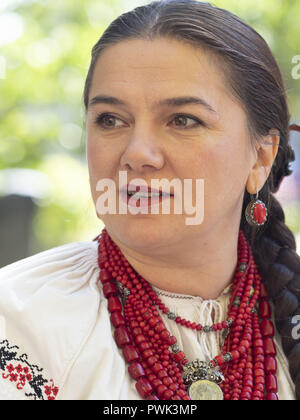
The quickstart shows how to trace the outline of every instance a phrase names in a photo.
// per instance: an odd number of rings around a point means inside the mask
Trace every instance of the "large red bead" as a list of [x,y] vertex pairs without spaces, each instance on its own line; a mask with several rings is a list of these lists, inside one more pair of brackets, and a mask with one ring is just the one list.
[[277,394],[273,393],[267,393],[265,397],[265,400],[278,400],[278,398]]
[[137,381],[136,386],[136,388],[142,398],[145,398],[152,392],[153,388],[150,382],[145,378],[141,378]]
[[266,288],[265,284],[261,282],[260,288],[261,292],[261,298],[263,298],[267,299],[268,297],[267,289]]
[[278,386],[276,376],[272,374],[268,374],[266,377],[266,382],[265,384],[267,393],[268,392],[277,392],[278,390]]
[[277,353],[275,345],[272,339],[273,338],[267,337],[262,341],[264,341],[264,345],[263,345],[265,356],[275,356]]
[[263,337],[273,337],[274,335],[274,327],[272,321],[268,320],[269,319],[265,319],[261,321],[260,325],[261,333]]
[[98,247],[98,263],[100,268],[102,269],[107,259],[107,257],[103,255],[101,249],[100,244]]
[[115,296],[118,295],[119,292],[117,287],[112,281],[108,281],[103,284],[103,292],[105,297],[108,298],[111,296]]
[[115,328],[125,325],[125,320],[123,316],[120,311],[114,311],[116,312],[112,312],[110,318],[112,323]]
[[135,348],[131,345],[125,345],[123,349],[123,353],[125,360],[129,363],[133,361],[135,361],[139,359],[139,355]]
[[266,208],[264,204],[260,203],[259,203],[257,204],[256,204],[253,210],[253,216],[256,221],[260,224],[264,222],[266,219]]
[[265,359],[265,367],[266,373],[268,373],[275,374],[277,370],[277,363],[276,358],[271,356],[267,356]]
[[115,341],[119,347],[122,347],[126,345],[131,343],[131,342],[127,328],[123,326],[119,326],[121,327],[116,328],[114,332]]
[[149,400],[159,400],[159,399],[156,395],[152,394],[149,395],[144,399]]
[[128,369],[129,373],[133,379],[137,379],[143,376],[145,376],[145,372],[141,364],[137,362],[133,362],[129,365]]
[[112,277],[110,272],[109,271],[105,269],[101,269],[100,272],[100,280],[102,283],[103,284],[111,280]]
[[260,317],[263,318],[270,318],[271,314],[271,309],[268,301],[264,299],[260,301],[259,306]]
[[108,309],[111,313],[116,311],[121,312],[122,308],[122,305],[118,297],[112,296],[108,298]]

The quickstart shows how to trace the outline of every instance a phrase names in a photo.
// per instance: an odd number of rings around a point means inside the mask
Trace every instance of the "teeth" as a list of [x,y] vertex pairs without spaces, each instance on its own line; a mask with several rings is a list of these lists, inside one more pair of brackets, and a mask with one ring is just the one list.
[[158,193],[149,193],[133,192],[128,192],[128,195],[132,196],[137,199],[140,198],[145,198],[158,197],[161,195]]

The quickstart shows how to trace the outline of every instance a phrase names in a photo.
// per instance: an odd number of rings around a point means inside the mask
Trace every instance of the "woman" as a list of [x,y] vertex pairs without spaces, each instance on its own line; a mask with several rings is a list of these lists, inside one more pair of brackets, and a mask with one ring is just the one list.
[[[122,15],[112,22],[92,50],[92,58],[84,89],[84,102],[86,110],[87,152],[91,190],[98,216],[106,227],[94,241],[72,243],[49,250],[7,266],[0,271],[0,306],[5,336],[1,344],[1,397],[15,399],[234,399],[255,400],[300,399],[299,340],[294,316],[299,314],[300,262],[293,234],[285,224],[283,210],[274,196],[284,176],[290,175],[289,163],[295,159],[289,140],[289,123],[290,116],[280,71],[267,45],[260,35],[232,13],[206,3],[174,0],[153,2]],[[169,190],[159,188],[171,205],[170,213],[162,213],[163,198],[158,199],[159,214],[105,211],[98,182],[105,179],[117,186],[115,198],[130,208],[147,209],[153,180],[179,181]],[[188,209],[175,213],[175,204],[182,199],[178,185],[190,194],[194,206],[202,201],[204,211],[197,223],[186,223]],[[197,180],[204,180],[204,188],[197,189]],[[133,197],[143,182],[146,188]]]

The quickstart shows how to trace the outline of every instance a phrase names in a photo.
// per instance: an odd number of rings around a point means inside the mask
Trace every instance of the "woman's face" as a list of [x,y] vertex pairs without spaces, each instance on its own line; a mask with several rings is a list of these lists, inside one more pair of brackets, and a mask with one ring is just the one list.
[[[86,124],[87,134],[87,154],[92,195],[95,205],[102,192],[96,190],[97,181],[110,178],[116,185],[116,202],[119,203],[119,171],[126,171],[128,183],[136,178],[143,179],[149,187],[152,179],[180,180],[184,186],[184,180],[192,179],[193,206],[200,207],[199,199],[203,205],[203,221],[197,225],[187,225],[186,218],[194,216],[183,209],[182,214],[174,214],[173,201],[180,198],[176,195],[170,199],[170,214],[162,214],[161,207],[159,214],[133,214],[106,214],[100,216],[112,238],[130,248],[141,250],[169,247],[181,241],[188,244],[199,235],[213,234],[221,229],[224,233],[239,229],[243,197],[247,180],[255,159],[246,127],[246,115],[240,104],[231,96],[224,77],[224,73],[212,56],[187,44],[164,38],[152,41],[136,40],[124,41],[106,49],[97,61],[89,94],[89,102],[99,95],[111,96],[119,99],[124,105],[111,104],[94,101],[88,108]],[[187,97],[198,97],[203,103],[189,103],[178,105],[157,105],[159,101],[182,96]],[[204,192],[199,196],[196,191],[196,179],[203,179]],[[97,116],[104,113],[111,115],[103,118],[96,123]]]

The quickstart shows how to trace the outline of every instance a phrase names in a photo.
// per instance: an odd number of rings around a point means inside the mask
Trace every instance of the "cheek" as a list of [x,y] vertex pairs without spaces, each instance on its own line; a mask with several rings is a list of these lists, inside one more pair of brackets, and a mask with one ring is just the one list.
[[115,164],[117,158],[116,153],[97,139],[90,138],[87,140],[86,153],[88,162],[89,172],[91,177],[109,175],[113,168]]
[[226,196],[239,195],[244,189],[249,171],[247,166],[246,151],[237,144],[228,144],[218,142],[213,148],[206,147],[194,153],[193,164],[189,164],[187,172],[189,178],[200,178],[204,180],[204,195],[209,202],[212,197],[221,205]]

